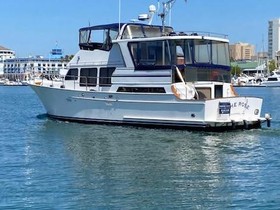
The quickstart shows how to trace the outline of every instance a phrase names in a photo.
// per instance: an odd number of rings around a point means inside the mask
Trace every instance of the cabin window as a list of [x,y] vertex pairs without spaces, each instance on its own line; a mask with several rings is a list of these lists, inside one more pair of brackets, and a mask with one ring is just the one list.
[[[162,35],[162,32],[160,27],[153,27],[149,25],[150,26],[143,26],[145,37],[158,37]],[[169,29],[171,31],[168,27],[167,29]]]
[[[162,33],[163,27],[159,26],[146,25],[134,24],[130,24],[126,26],[124,31],[122,35],[122,39],[132,39],[137,38],[158,37],[162,35]],[[165,29],[165,34],[168,34],[172,32],[174,30],[170,27],[166,26]]]
[[229,51],[228,44],[226,43],[224,43],[212,41],[212,63],[215,64],[224,65],[228,65],[230,64],[229,57]]
[[171,40],[169,41],[170,49],[172,56],[172,64],[180,65],[189,64],[193,63],[193,53],[194,45],[193,40],[185,40],[179,39],[177,40]]
[[220,66],[210,66],[212,65],[204,66],[197,65],[193,66],[186,66],[186,68],[184,70],[185,74],[184,75],[185,81],[189,82],[200,81],[210,81],[225,82],[229,82],[231,81],[230,70],[229,68],[223,68]]
[[115,67],[109,67],[107,68],[100,68],[100,72],[99,85],[102,86],[110,86],[111,84],[111,78],[113,73],[115,69]]
[[129,48],[135,65],[135,69],[139,70],[144,69],[142,70],[153,69],[157,69],[170,68],[171,64],[171,60],[170,47],[169,42],[165,41],[147,41],[145,42],[137,42],[129,43]]
[[90,28],[80,29],[79,39],[79,43],[80,49],[87,50],[93,50],[97,49],[109,51],[111,49],[112,45],[112,40],[116,39],[116,38],[118,34],[118,29],[116,28]]
[[97,82],[97,68],[82,68],[80,71],[80,86],[96,86]]
[[91,35],[90,30],[82,30],[81,32],[80,30],[79,37],[79,43],[88,43],[90,39],[90,33]]
[[[212,40],[208,40],[204,39],[203,40],[187,39],[184,40],[180,39],[170,40],[170,46],[172,53],[172,63],[177,65],[185,81],[189,82],[200,81],[209,81],[230,82],[230,75],[228,43],[224,42],[220,42]],[[181,81],[175,70],[173,73],[173,82],[177,82]]]
[[279,80],[275,77],[271,77],[270,79],[269,77],[267,81],[277,81]]
[[211,63],[211,46],[209,41],[207,40],[195,40],[195,49],[194,47],[195,55],[195,63]]
[[129,39],[136,38],[144,38],[144,34],[141,26],[140,28],[138,25],[130,25],[126,27],[126,29],[123,34],[123,38],[127,39],[128,37]]
[[169,44],[173,46],[170,48],[177,51],[173,51],[172,55],[174,55],[177,57],[173,57],[173,63],[176,63],[177,65],[184,64],[213,64],[220,65],[229,66],[229,52],[228,43],[221,42],[209,40],[171,40]]
[[78,69],[76,68],[72,68],[74,69],[69,69],[65,77],[65,80],[77,80],[78,76]]
[[220,65],[229,66],[230,61],[229,60],[229,52],[228,43],[214,41],[208,40],[194,40],[194,63],[198,63],[213,64]]

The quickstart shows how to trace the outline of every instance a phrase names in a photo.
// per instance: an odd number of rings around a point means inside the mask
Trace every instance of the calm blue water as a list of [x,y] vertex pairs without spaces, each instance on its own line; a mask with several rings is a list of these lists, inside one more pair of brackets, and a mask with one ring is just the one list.
[[48,119],[45,115],[45,111],[37,97],[29,87],[0,87],[0,189],[0,209],[280,209],[280,203],[280,93],[280,88],[241,88],[237,90],[241,95],[246,94],[264,97],[264,112],[269,112],[273,115],[272,127],[256,130],[216,133],[193,132],[162,129],[150,129],[130,127],[98,125],[88,125],[55,121]]

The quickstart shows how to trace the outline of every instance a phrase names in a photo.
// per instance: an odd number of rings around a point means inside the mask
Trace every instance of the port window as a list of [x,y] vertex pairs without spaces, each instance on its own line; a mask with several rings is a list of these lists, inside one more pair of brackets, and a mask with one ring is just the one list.
[[228,44],[226,43],[217,42],[213,41],[212,44],[212,62],[213,64],[226,65],[230,65],[229,57],[229,53]]
[[82,68],[80,72],[80,86],[96,86],[97,82],[97,68]]
[[135,69],[138,70],[146,70],[161,69],[165,69],[170,68],[171,64],[171,55],[169,42],[165,41],[146,41],[144,42],[139,42],[129,43],[129,47],[135,65]]
[[102,86],[111,86],[111,79],[112,75],[115,70],[115,67],[110,67],[106,68],[100,68],[100,72],[99,85]]
[[215,85],[215,98],[222,98],[223,96],[223,85]]
[[195,54],[195,62],[198,63],[210,63],[211,61],[211,46],[209,41],[207,40],[195,40],[195,50],[194,48]]
[[78,78],[78,69],[76,68],[72,68],[74,69],[69,69],[69,70],[66,75],[65,78],[65,80],[77,80]]

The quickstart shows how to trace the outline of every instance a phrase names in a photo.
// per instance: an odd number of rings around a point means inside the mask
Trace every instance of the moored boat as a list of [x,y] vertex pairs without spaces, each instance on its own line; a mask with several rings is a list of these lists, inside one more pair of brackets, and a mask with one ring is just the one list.
[[[270,121],[270,115],[261,118],[262,98],[237,95],[231,83],[229,55],[229,41],[224,35],[175,32],[172,27],[135,23],[116,23],[82,28],[79,31],[79,45],[80,49],[68,65],[69,69],[63,81],[50,83],[38,82],[30,84],[41,100],[49,116],[58,119],[82,122],[103,123],[109,123],[158,127],[167,127],[197,130],[223,130],[261,128],[261,122]],[[102,34],[103,40],[95,40],[96,34]]]
[[270,74],[272,75],[268,76],[266,80],[262,82],[262,85],[268,87],[280,87],[280,70],[275,70]]

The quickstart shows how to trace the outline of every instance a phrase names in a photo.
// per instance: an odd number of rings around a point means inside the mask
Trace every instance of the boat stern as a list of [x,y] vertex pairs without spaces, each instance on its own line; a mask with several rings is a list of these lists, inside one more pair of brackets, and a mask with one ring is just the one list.
[[265,117],[260,117],[263,99],[255,97],[231,97],[229,98],[223,98],[219,99],[207,100],[205,106],[205,110],[212,110],[205,113],[205,120],[209,127],[221,127],[219,128],[227,127],[231,127],[232,129],[243,128],[245,129],[260,128],[262,123],[266,121],[269,128],[270,124],[271,116],[267,113]]

